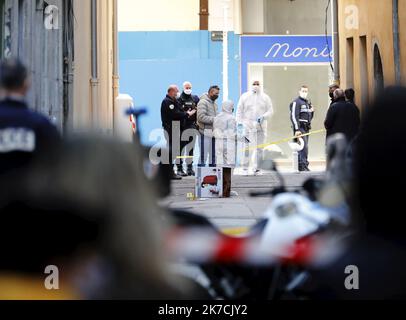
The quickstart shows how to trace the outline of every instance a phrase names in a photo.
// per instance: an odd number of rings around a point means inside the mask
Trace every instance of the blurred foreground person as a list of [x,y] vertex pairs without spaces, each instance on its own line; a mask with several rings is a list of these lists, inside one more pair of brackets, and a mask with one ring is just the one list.
[[[89,139],[67,143],[64,147],[35,163],[31,171],[21,180],[11,179],[1,188],[0,205],[1,224],[0,231],[0,299],[174,299],[186,297],[181,281],[176,280],[176,290],[166,271],[166,260],[162,249],[160,221],[161,210],[156,206],[155,191],[144,175],[144,160],[141,149],[133,146],[112,142]],[[59,276],[50,283],[52,287],[58,284],[59,290],[47,290],[49,265],[57,267]]]
[[8,59],[0,62],[0,89],[1,93],[0,104],[0,177],[5,174],[15,170],[23,169],[31,163],[32,159],[40,153],[45,152],[54,147],[60,138],[57,130],[46,117],[34,111],[30,110],[25,100],[31,85],[27,69],[19,60],[13,59]]
[[404,126],[403,119],[406,115],[406,88],[395,87],[386,89],[377,99],[372,107],[366,108],[366,113],[361,126],[361,132],[357,141],[354,162],[354,197],[355,201],[353,210],[359,229],[358,235],[354,236],[347,252],[335,263],[322,269],[313,270],[310,288],[312,299],[406,299],[406,242],[404,204],[404,182],[406,178],[406,170],[404,164],[404,160],[406,156],[406,146],[402,132]]

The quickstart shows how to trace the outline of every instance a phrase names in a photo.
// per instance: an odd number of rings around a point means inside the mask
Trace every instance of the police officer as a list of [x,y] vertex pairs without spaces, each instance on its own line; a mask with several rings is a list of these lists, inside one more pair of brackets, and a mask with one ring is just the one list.
[[0,108],[0,178],[9,173],[21,173],[21,169],[25,169],[32,161],[36,157],[54,147],[60,142],[60,136],[57,130],[46,117],[30,109],[25,101],[26,95],[30,87],[30,81],[27,69],[18,59],[8,59],[0,62],[0,87],[1,91]]
[[[290,116],[294,133],[296,137],[309,133],[311,129],[311,123],[314,116],[314,109],[307,99],[308,97],[309,90],[307,86],[302,86],[299,92],[299,97],[291,103],[290,108]],[[309,136],[305,136],[303,139],[305,143],[304,149],[299,153],[299,171],[310,171],[309,169],[308,152]]]
[[185,121],[193,117],[196,113],[196,111],[183,111],[178,101],[179,96],[179,88],[175,85],[171,85],[168,89],[166,97],[163,101],[161,105],[161,116],[163,129],[165,130],[165,135],[167,140],[169,152],[169,166],[171,166],[172,178],[174,180],[179,180],[182,178],[175,174],[172,167],[174,161],[179,154],[180,156],[180,149],[181,133],[185,125]]
[[[194,147],[193,143],[196,142],[198,126],[197,125],[197,116],[195,113],[193,116],[185,120],[184,131],[181,133],[187,136],[183,137],[182,135],[181,144],[181,150],[183,156],[183,150],[187,151],[186,152],[186,156],[193,157],[194,153]],[[199,102],[199,97],[192,94],[192,84],[187,81],[183,85],[183,91],[178,101],[182,108],[184,112],[193,111],[197,111],[197,106]],[[183,162],[187,164],[187,173],[184,172],[182,163],[178,164],[178,175],[183,176],[194,176],[195,174],[193,167],[193,158],[189,158]],[[186,141],[182,140],[185,139]]]

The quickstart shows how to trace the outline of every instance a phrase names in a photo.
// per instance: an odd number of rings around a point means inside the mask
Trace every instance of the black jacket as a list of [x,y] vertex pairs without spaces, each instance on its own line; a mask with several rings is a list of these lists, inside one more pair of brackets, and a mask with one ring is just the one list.
[[163,101],[161,107],[161,114],[162,126],[168,133],[172,133],[173,122],[180,122],[181,129],[183,129],[185,125],[185,122],[188,117],[187,113],[183,111],[179,103],[176,99],[174,101],[168,94]]
[[[194,95],[187,95],[183,92],[181,96],[178,100],[179,103],[183,111],[187,112],[188,111],[196,110],[197,112],[197,106],[199,102],[200,98]],[[197,113],[193,116],[185,120],[185,129],[197,128]]]
[[301,131],[299,130],[309,131],[311,128],[311,123],[315,113],[310,111],[311,107],[308,101],[300,97],[299,97],[290,104],[290,117],[294,131]]
[[24,101],[9,99],[0,100],[0,175],[1,175],[22,169],[29,165],[34,157],[41,153],[46,152],[51,148],[55,147],[60,141],[60,136],[56,128],[47,118],[36,112],[29,109],[27,105]]
[[351,142],[357,135],[359,131],[360,125],[360,112],[357,106],[350,102],[346,102],[345,99],[341,99],[336,102],[329,108],[325,122],[325,127],[327,131],[327,137],[328,137],[337,133],[343,133],[346,137],[348,142]]

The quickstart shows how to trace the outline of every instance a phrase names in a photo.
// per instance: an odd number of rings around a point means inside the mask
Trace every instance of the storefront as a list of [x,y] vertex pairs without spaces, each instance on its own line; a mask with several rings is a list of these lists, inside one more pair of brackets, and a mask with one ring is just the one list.
[[[325,117],[329,103],[328,86],[332,81],[332,70],[330,65],[333,61],[333,53],[331,49],[331,38],[323,35],[317,36],[285,36],[241,36],[241,91],[246,92],[254,80],[260,80],[264,85],[265,92],[271,96],[274,106],[275,114],[270,124],[270,140],[274,141],[291,136],[292,132],[289,114],[289,104],[297,96],[299,89],[303,84],[309,86],[310,92],[310,98],[316,110],[313,126],[314,130],[323,129]],[[312,162],[325,161],[325,134],[319,134],[310,138],[310,158]],[[280,146],[287,157],[292,157],[289,148],[287,144]]]

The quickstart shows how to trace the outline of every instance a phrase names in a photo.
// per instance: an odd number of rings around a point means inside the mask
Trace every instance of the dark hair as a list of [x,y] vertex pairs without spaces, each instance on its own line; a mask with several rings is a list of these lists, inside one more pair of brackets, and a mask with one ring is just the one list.
[[354,101],[355,97],[355,93],[354,89],[350,88],[346,90],[345,91],[345,95],[347,99],[347,100],[352,101]]
[[302,85],[301,88],[307,89],[310,88],[306,85]]
[[215,90],[220,90],[220,87],[217,85],[213,85],[215,86],[211,86],[208,91],[209,94],[212,90],[217,89]]
[[0,61],[0,87],[9,90],[13,90],[22,88],[28,76],[28,71],[24,64],[20,60],[13,58],[8,59]]

